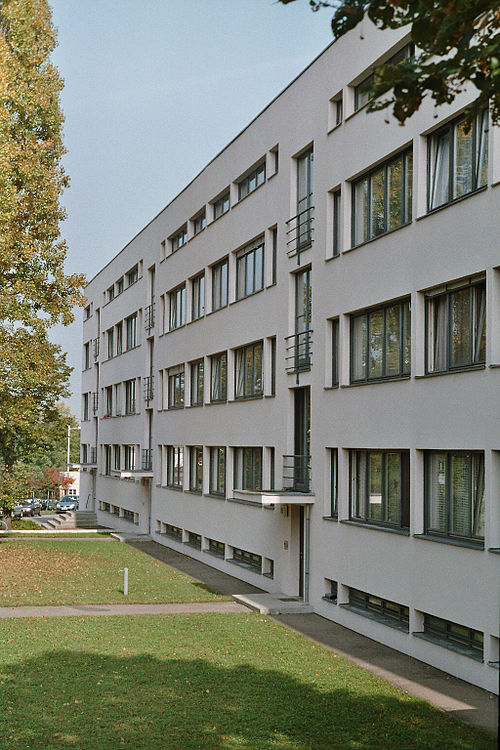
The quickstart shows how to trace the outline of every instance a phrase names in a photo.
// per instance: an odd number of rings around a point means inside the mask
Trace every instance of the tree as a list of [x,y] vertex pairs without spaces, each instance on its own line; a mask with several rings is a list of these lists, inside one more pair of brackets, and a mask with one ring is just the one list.
[[[430,96],[437,105],[451,103],[469,82],[477,89],[478,96],[468,110],[468,115],[471,116],[489,105],[493,122],[500,122],[500,6],[497,0],[308,0],[313,12],[327,7],[334,10],[331,24],[334,37],[338,38],[358,25],[366,13],[373,23],[381,29],[396,29],[411,25],[411,38],[417,48],[416,55],[393,65],[378,66],[375,70],[375,86],[373,92],[376,98],[391,92],[389,97],[375,101],[369,106],[371,110],[382,109],[391,105],[395,118],[402,124],[418,110],[424,97]],[[284,5],[296,0],[279,0]]]
[[[61,349],[48,340],[48,329],[57,322],[72,323],[74,306],[83,304],[83,275],[65,275],[66,244],[60,238],[59,226],[65,215],[59,198],[68,181],[61,164],[63,154],[62,129],[63,117],[59,104],[62,82],[49,57],[57,43],[47,0],[0,0],[0,471],[5,489],[16,475],[16,464],[47,445],[47,428],[62,418],[55,404],[66,394],[66,385],[70,370]],[[0,501],[6,510],[12,503],[0,487]]]

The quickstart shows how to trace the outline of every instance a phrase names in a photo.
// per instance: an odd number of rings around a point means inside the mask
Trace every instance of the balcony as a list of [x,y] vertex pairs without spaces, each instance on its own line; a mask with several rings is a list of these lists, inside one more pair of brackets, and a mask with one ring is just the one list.
[[312,328],[304,331],[285,337],[285,341],[287,341],[286,353],[286,371],[290,373],[295,372],[307,371],[311,369],[312,349]]
[[154,302],[153,302],[144,309],[144,327],[147,332],[151,331],[155,324],[155,317]]
[[300,265],[300,253],[310,247],[313,241],[314,206],[306,206],[286,222],[287,228],[286,232],[287,238],[287,253],[288,257],[297,256],[297,261]]
[[308,493],[311,489],[311,455],[283,455],[283,486],[284,490],[301,493]]
[[154,376],[151,375],[144,378],[144,397],[147,407],[153,401],[154,395]]
[[136,481],[149,480],[153,478],[153,449],[143,449],[141,452],[141,468],[131,468],[112,472],[113,476],[117,476],[122,479],[132,479]]

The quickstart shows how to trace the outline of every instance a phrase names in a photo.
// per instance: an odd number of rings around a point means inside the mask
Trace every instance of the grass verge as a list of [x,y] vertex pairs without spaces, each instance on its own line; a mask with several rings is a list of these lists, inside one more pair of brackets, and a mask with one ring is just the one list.
[[463,724],[267,618],[252,613],[240,615],[197,615],[11,620],[0,621],[0,706],[0,734],[9,750],[68,750],[113,750],[123,747],[145,750],[323,750],[493,750],[494,741],[476,729]]
[[[88,539],[52,539],[48,538],[14,539],[9,537],[0,539],[0,606],[130,603],[156,603],[210,601],[228,599],[209,587],[123,543],[106,540],[96,540],[90,544]],[[123,594],[123,571],[126,566],[129,570],[129,595],[125,598]]]

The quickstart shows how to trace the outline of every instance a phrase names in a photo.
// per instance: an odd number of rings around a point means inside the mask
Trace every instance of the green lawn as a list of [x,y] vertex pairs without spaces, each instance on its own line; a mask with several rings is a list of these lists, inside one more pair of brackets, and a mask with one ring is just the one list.
[[[129,603],[188,602],[228,599],[208,587],[127,545],[117,541],[80,539],[60,540],[43,538],[31,539],[2,539],[0,541],[0,606]],[[119,571],[125,567],[129,567],[129,596],[123,597],[123,573]]]
[[454,721],[450,717],[267,618],[253,614],[231,614],[6,620],[0,621],[0,746],[9,750],[38,749],[114,750],[125,746],[137,750],[293,750],[493,750],[495,742],[473,728]]

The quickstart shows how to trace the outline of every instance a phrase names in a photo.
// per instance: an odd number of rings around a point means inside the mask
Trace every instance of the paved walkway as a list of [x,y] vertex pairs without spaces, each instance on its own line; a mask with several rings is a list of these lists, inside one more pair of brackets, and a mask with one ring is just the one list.
[[[410,694],[423,699],[455,717],[485,730],[491,734],[496,734],[498,710],[498,697],[419,661],[345,628],[316,614],[273,615],[274,620],[296,631],[319,644],[387,680]],[[170,604],[94,605],[55,607],[28,607],[0,608],[0,618],[12,617],[97,615],[102,616],[133,614],[173,614],[191,612],[249,612],[246,608],[234,602],[201,602],[197,603]],[[154,542],[130,542],[130,545],[211,587],[226,595],[253,593],[262,593],[262,590],[207,565]]]

